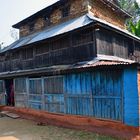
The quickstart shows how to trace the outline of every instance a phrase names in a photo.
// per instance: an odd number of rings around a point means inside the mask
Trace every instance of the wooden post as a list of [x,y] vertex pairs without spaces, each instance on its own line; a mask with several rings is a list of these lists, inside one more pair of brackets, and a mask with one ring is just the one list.
[[44,83],[44,77],[42,77],[41,80],[42,92],[42,110],[45,110],[45,96]]

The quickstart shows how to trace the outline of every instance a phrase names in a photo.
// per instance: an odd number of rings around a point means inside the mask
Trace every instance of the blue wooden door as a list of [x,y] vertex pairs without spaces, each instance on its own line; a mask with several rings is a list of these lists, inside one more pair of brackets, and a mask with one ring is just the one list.
[[104,71],[96,72],[92,73],[92,95],[93,101],[92,99],[93,111],[93,116],[97,117],[95,118],[100,118],[116,120],[121,121],[122,119],[122,93],[123,89],[122,84],[123,86],[122,75],[122,71],[117,70],[113,71],[111,71],[107,70],[109,71]]
[[40,78],[32,78],[34,79],[29,79],[29,93],[28,97],[29,95],[28,99],[28,103],[30,108],[41,110],[43,109],[43,102],[42,98],[43,100],[42,91],[42,79]]
[[97,71],[86,73],[75,74],[71,74],[65,75],[64,80],[64,84],[65,102],[66,112],[67,114],[71,114],[87,116],[92,116],[97,118],[106,119],[116,120],[121,121],[122,119],[122,82],[123,84],[122,77],[122,71],[120,70],[111,71],[107,70],[103,70],[101,71]]

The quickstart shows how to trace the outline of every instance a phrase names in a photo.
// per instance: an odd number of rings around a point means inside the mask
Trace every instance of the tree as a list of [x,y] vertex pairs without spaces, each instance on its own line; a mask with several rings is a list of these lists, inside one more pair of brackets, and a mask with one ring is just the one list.
[[135,1],[134,2],[134,9],[135,9],[132,14],[133,14],[133,15],[132,19],[128,20],[127,23],[127,27],[128,31],[129,31],[133,34],[139,37],[140,37],[140,8],[139,4]]
[[140,37],[140,7],[136,0],[118,0],[119,5],[122,9],[126,11],[132,15],[132,19],[127,20],[126,23],[127,30],[131,32],[133,34],[139,37]]
[[129,31],[133,34],[139,37],[140,37],[140,20],[139,20],[136,22],[135,23],[131,20],[130,19],[128,26],[127,26]]
[[121,8],[129,13],[133,15],[135,15],[136,12],[139,7],[137,1],[135,0],[118,0],[118,4],[120,7]]

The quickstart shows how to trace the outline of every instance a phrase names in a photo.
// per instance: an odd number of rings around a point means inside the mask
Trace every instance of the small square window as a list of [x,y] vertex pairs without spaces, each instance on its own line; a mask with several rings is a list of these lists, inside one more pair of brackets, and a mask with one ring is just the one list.
[[32,59],[33,57],[33,48],[25,48],[22,52],[22,59],[25,60]]
[[70,10],[70,6],[64,6],[62,9],[62,17],[66,17],[69,16]]
[[32,32],[34,31],[34,23],[30,23],[29,26],[29,31]]
[[44,16],[45,25],[48,26],[50,25],[50,18],[48,16]]

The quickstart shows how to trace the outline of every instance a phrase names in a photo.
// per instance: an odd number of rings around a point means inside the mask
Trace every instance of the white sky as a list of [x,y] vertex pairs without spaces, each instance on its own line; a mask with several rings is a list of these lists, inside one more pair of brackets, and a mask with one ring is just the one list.
[[[0,32],[0,45],[3,41],[4,42],[4,46],[6,46],[8,45],[14,41],[10,36],[10,29],[12,28],[11,26],[16,23],[31,15],[36,12],[57,1],[58,0],[0,0]],[[140,0],[136,0],[139,2],[140,2]]]
[[0,45],[3,41],[4,42],[4,46],[6,46],[13,42],[14,41],[11,37],[10,34],[10,30],[14,24],[33,14],[38,11],[53,3],[58,0],[0,0],[0,32]]

